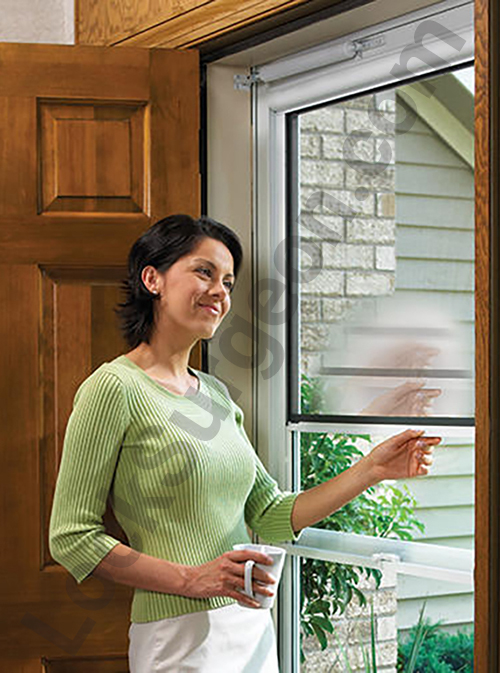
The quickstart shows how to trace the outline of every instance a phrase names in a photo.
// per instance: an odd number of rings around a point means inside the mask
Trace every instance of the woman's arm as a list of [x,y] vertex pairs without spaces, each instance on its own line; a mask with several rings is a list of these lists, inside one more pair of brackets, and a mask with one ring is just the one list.
[[90,574],[97,577],[144,590],[183,595],[187,588],[192,571],[191,567],[181,564],[174,563],[139,552],[119,542],[102,560]]
[[331,479],[300,493],[295,502],[291,516],[292,526],[295,533],[322,520],[346,504],[376,482],[368,467],[362,459],[354,465]]
[[373,449],[370,453],[344,472],[321,484],[300,493],[295,501],[291,516],[292,526],[295,533],[302,529],[320,521],[342,507],[369,487],[385,479],[407,478],[427,474],[428,468],[432,463],[432,447],[442,440],[438,437],[422,437],[423,431],[408,430],[390,438]]
[[[191,598],[200,599],[221,596],[235,599],[253,608],[260,608],[259,603],[253,599],[240,593],[239,589],[243,590],[245,586],[244,573],[245,563],[249,558],[260,564],[272,564],[272,560],[262,553],[251,550],[231,550],[200,566],[186,566],[146,555],[119,543],[102,560],[95,568],[91,574],[104,579],[141,589],[185,596]],[[254,591],[265,596],[273,595],[274,591],[266,585],[275,581],[264,569],[256,568],[254,572],[254,579],[260,581],[260,585],[254,584]]]
[[49,547],[52,557],[70,572],[80,584],[120,541],[106,533],[103,521],[107,500],[123,440],[129,423],[126,399],[121,381],[103,368],[99,368],[81,384],[75,395],[73,406],[66,428],[63,448],[52,506],[49,528]]

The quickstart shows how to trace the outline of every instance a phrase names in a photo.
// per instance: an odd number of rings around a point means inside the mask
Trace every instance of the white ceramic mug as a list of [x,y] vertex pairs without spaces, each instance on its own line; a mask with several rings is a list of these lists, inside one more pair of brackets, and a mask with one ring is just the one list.
[[[234,545],[232,549],[239,550],[246,549],[262,553],[273,559],[273,565],[260,564],[249,558],[245,564],[245,586],[244,593],[258,602],[262,608],[272,608],[274,604],[281,575],[286,555],[286,551],[278,547],[262,544],[243,543]],[[253,592],[252,581],[252,573],[254,565],[268,573],[275,579],[275,584],[265,584],[266,588],[274,592],[273,596],[266,596],[262,594]],[[248,605],[239,602],[239,604],[245,607],[249,607]]]

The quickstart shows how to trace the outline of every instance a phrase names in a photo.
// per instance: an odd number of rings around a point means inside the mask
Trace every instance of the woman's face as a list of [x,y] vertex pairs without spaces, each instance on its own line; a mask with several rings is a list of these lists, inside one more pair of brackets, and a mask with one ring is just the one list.
[[[160,301],[156,303],[157,313],[157,327],[163,333],[168,334],[173,328],[178,335],[185,334],[189,338],[211,338],[230,308],[230,292],[235,280],[233,273],[233,257],[229,250],[221,241],[212,238],[204,237],[191,253],[179,259],[164,273],[153,272],[149,277],[154,280],[146,285],[152,290],[158,290]],[[147,267],[143,272],[143,279],[148,278],[147,271],[154,267]]]

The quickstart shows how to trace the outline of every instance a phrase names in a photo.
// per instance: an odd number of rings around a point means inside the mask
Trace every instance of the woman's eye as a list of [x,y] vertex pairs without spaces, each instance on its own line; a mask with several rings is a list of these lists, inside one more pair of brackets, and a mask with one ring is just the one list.
[[[196,272],[205,273],[210,277],[211,277],[211,270],[207,268],[203,268],[201,267],[196,269]],[[227,281],[224,283],[229,292],[233,292],[232,291],[234,287],[233,283],[231,281]]]

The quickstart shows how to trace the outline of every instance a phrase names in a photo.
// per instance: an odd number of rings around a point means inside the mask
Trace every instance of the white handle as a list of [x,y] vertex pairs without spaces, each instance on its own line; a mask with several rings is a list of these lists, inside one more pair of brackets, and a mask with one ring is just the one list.
[[245,593],[249,596],[253,598],[254,597],[252,585],[252,571],[255,561],[250,559],[245,562]]

